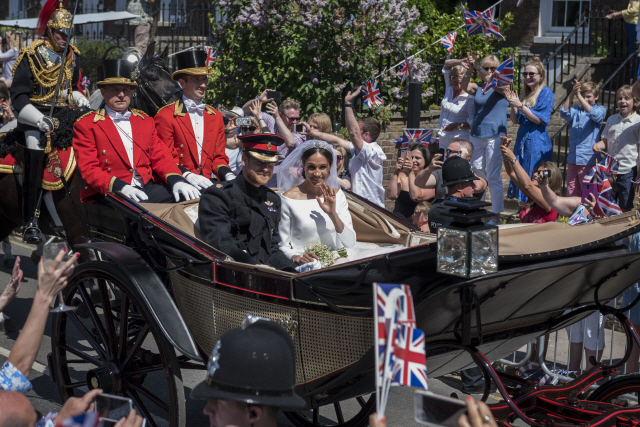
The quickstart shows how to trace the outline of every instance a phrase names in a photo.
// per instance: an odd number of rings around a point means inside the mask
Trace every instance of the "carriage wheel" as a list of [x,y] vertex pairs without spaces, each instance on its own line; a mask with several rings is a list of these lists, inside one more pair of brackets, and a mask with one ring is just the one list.
[[622,406],[634,406],[638,405],[638,396],[640,396],[640,373],[635,373],[617,377],[603,384],[593,391],[587,400],[616,404]]
[[319,427],[323,426],[342,427],[364,427],[369,425],[369,416],[375,411],[376,399],[375,393],[371,393],[368,397],[364,396],[318,407],[307,411],[285,412],[285,416],[294,424],[299,427]]
[[106,393],[121,395],[132,399],[137,412],[147,419],[147,425],[158,426],[184,427],[186,420],[184,389],[176,351],[166,338],[132,283],[112,264],[104,262],[88,262],[77,267],[64,292],[66,304],[78,306],[77,311],[54,314],[52,321],[52,370],[63,402],[70,397],[83,395],[89,389],[100,388]]

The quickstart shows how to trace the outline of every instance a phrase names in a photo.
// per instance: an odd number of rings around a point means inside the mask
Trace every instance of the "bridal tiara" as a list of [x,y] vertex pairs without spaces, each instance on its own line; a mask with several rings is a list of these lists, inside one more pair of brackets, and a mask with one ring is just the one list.
[[318,140],[310,140],[312,141],[307,141],[306,145],[303,147],[302,152],[305,152],[310,149],[320,148],[321,149],[325,149],[332,153],[333,153],[333,148],[331,145],[324,141]]

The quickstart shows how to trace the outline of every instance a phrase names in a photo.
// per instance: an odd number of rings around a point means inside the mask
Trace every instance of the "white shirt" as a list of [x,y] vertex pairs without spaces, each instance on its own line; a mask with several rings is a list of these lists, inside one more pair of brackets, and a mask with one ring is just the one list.
[[334,250],[344,247],[353,248],[356,242],[356,237],[346,197],[342,191],[338,190],[336,197],[336,212],[344,225],[343,233],[337,233],[335,226],[329,217],[320,207],[317,200],[313,199],[307,200],[299,200],[291,199],[281,195],[281,203],[279,230],[280,240],[280,249],[289,259],[294,255],[301,255],[305,252],[303,247],[312,242],[318,242]]
[[462,123],[466,122],[471,124],[474,116],[474,98],[465,92],[454,98],[453,95],[454,90],[450,82],[450,76],[451,70],[446,70],[443,68],[446,89],[444,97],[441,103],[441,112],[439,122],[439,136],[453,138],[463,138],[468,140],[470,136],[470,129],[447,131],[441,130],[446,126],[452,123]]
[[229,160],[229,166],[233,173],[237,175],[241,172],[242,168],[242,153],[240,148],[232,149],[225,148],[225,152]]
[[352,157],[349,163],[349,170],[351,175],[352,185],[351,191],[368,200],[384,208],[385,191],[383,187],[383,162],[387,158],[381,147],[375,142],[368,143],[365,141],[361,150],[358,154],[352,142],[350,145],[350,150]]
[[106,111],[109,117],[113,122],[119,134],[128,157],[130,166],[134,171],[131,183],[129,184],[142,188],[144,184],[141,177],[135,169],[134,155],[133,150],[133,138],[130,120],[131,112],[127,110],[125,113],[119,113],[112,110],[109,107],[105,106]]
[[640,115],[634,113],[623,120],[619,113],[609,117],[602,133],[601,137],[607,140],[607,152],[619,162],[618,175],[625,174],[631,172],[632,168],[636,166],[638,157],[638,151],[637,146],[640,142]]
[[[196,139],[196,143],[198,151],[198,162],[201,163],[201,158],[203,142],[204,128],[204,112],[203,107],[206,105],[201,102],[197,104],[192,100],[183,96],[182,98],[184,103],[187,108]],[[192,107],[199,106],[197,110]]]

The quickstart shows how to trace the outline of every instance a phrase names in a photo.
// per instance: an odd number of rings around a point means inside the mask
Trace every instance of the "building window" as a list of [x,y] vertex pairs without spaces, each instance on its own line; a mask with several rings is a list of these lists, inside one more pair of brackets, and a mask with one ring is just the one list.
[[[560,42],[563,34],[566,35],[571,32],[584,16],[588,15],[590,7],[590,0],[541,0],[540,10],[539,31],[538,37],[533,38],[535,43],[549,43]],[[580,29],[578,32],[578,42],[582,42],[582,33]],[[588,32],[585,36],[585,42],[588,42]]]

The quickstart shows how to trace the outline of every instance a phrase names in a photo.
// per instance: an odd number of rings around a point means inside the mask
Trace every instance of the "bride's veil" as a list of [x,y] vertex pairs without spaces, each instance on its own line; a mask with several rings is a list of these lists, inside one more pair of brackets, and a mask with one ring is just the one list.
[[333,160],[330,171],[330,175],[326,181],[326,184],[335,189],[339,189],[337,173],[337,156],[336,151],[331,145],[324,141],[316,140],[310,140],[304,142],[289,154],[279,166],[277,176],[278,193],[283,194],[292,188],[297,186],[306,180],[302,175],[303,170],[302,159],[302,155],[306,150],[314,148],[324,148],[330,151],[333,155]]

